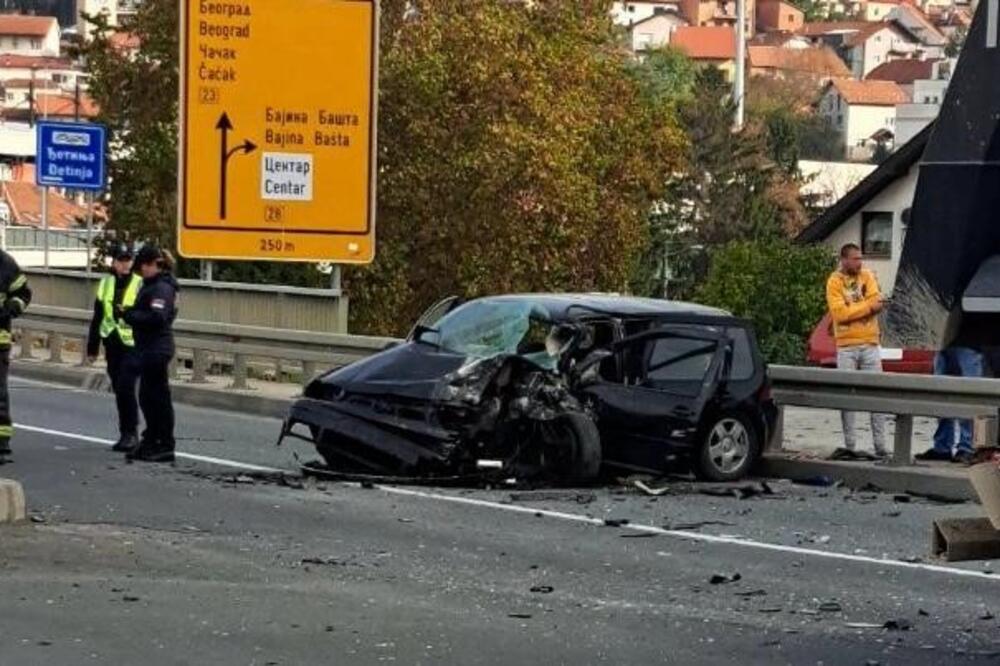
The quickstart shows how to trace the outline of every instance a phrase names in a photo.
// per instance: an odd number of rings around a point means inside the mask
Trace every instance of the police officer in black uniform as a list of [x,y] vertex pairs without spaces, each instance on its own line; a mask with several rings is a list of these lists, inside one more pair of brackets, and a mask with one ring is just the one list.
[[173,268],[173,257],[166,251],[152,245],[144,245],[136,254],[135,265],[143,280],[143,285],[132,308],[124,310],[124,321],[133,328],[140,368],[139,402],[147,426],[138,447],[126,453],[127,459],[152,462],[174,462],[174,414],[168,378],[168,366],[175,352],[172,327],[177,311],[176,304],[179,287],[171,272]]
[[100,280],[98,284],[87,344],[87,356],[93,362],[97,358],[102,340],[104,347],[108,373],[116,399],[120,436],[112,450],[126,452],[138,446],[138,407],[136,399],[136,386],[138,381],[139,363],[132,329],[122,318],[123,311],[134,306],[143,282],[142,278],[132,272],[133,251],[126,243],[116,243],[111,250],[112,264],[111,273]]
[[10,441],[13,435],[13,428],[10,410],[10,402],[8,379],[12,339],[11,328],[12,320],[23,313],[31,301],[31,292],[25,275],[21,272],[17,263],[7,252],[0,250],[0,464],[7,462],[11,454]]

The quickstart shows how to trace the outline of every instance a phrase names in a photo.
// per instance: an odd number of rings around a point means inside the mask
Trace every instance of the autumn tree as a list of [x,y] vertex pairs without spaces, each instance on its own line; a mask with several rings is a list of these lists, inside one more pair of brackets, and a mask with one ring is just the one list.
[[538,0],[532,4],[489,0],[419,0],[409,3],[385,2],[380,87],[378,250],[374,265],[347,273],[355,331],[398,332],[435,299],[451,293],[467,296],[508,291],[624,289],[648,239],[648,211],[661,195],[669,174],[678,170],[685,139],[669,106],[652,104],[630,71],[631,59],[609,17],[610,1]]

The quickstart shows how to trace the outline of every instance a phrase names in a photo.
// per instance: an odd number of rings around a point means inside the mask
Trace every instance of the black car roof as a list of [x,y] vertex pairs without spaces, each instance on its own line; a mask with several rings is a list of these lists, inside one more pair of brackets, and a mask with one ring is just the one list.
[[553,321],[560,321],[585,317],[589,314],[600,314],[627,317],[654,317],[686,315],[701,317],[711,317],[732,318],[729,312],[716,308],[687,302],[615,295],[606,293],[565,294],[540,293],[542,294],[517,294],[483,297],[481,301],[524,301],[533,303],[545,309]]

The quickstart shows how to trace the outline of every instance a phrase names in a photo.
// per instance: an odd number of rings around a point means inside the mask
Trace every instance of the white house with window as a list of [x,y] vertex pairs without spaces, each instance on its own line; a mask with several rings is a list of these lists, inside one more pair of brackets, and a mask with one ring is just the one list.
[[955,63],[955,59],[933,62],[930,78],[913,80],[912,102],[897,107],[897,124],[896,141],[900,143],[907,142],[925,127],[936,119],[940,111]]
[[14,15],[0,15],[0,53],[6,53],[29,56],[60,56],[60,30],[56,18],[50,17]]
[[825,117],[832,127],[841,134],[846,159],[864,160],[871,157],[875,144],[895,134],[896,106],[909,101],[905,91],[893,81],[836,79],[828,83],[824,90],[819,103],[820,114]]
[[640,53],[661,48],[669,44],[673,33],[680,27],[688,25],[687,21],[677,13],[668,12],[653,15],[632,25],[629,30],[633,52]]
[[679,2],[675,0],[637,0],[630,2],[613,2],[611,11],[612,19],[615,24],[628,27],[645,20],[657,14],[675,13],[680,14]]
[[919,163],[931,130],[929,125],[894,153],[839,200],[831,206],[798,236],[799,242],[818,242],[829,246],[834,253],[845,244],[852,243],[861,246],[866,267],[873,270],[883,291],[891,294],[895,280],[904,241],[909,213],[916,189]]

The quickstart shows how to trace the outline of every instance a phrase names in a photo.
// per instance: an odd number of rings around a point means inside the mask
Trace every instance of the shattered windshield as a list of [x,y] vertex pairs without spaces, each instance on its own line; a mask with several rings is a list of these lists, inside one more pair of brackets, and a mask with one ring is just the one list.
[[545,310],[539,306],[530,302],[518,300],[481,300],[470,302],[453,311],[438,321],[433,332],[428,332],[421,336],[422,341],[435,343],[445,350],[475,358],[486,358],[501,354],[512,354],[533,355],[545,352],[545,337],[552,327]]

